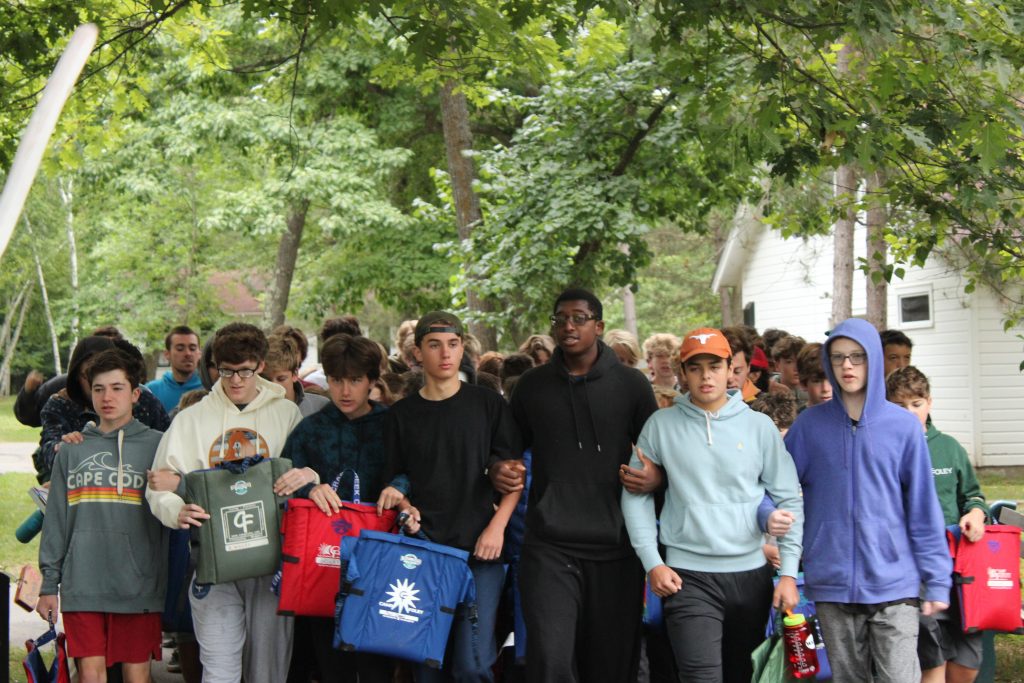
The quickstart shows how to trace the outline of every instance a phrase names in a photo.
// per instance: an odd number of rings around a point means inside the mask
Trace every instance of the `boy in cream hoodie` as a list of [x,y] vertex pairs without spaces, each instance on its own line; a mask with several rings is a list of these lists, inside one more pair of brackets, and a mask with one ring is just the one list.
[[[738,391],[727,392],[731,355],[730,345],[719,329],[702,328],[686,334],[679,354],[686,394],[677,398],[672,408],[658,411],[646,421],[636,449],[664,470],[668,483],[660,521],[660,540],[666,550],[666,558],[660,556],[653,495],[622,492],[622,508],[630,539],[648,574],[650,588],[663,599],[665,625],[682,681],[749,681],[752,675],[750,654],[763,639],[769,606],[794,607],[799,600],[795,580],[801,549],[802,507],[795,468],[770,417],[751,411]],[[766,492],[795,519],[790,532],[779,541],[782,577],[773,595],[771,566],[766,563],[756,513]],[[633,467],[641,465],[635,454]]]
[[[225,462],[255,456],[278,457],[291,430],[300,422],[301,414],[293,402],[287,400],[283,388],[260,377],[269,343],[260,329],[245,323],[232,323],[218,331],[212,346],[220,378],[206,398],[178,414],[161,441],[153,470],[169,470],[178,475],[178,488],[169,491],[165,485],[151,485],[145,494],[154,514],[169,528],[199,527],[210,517],[199,505],[185,504],[181,496],[183,475],[191,471],[208,469]],[[292,618],[276,615],[277,597],[269,590],[272,576],[268,576],[210,585],[191,584],[190,599],[205,683],[235,683],[243,678],[248,683],[277,683],[287,679],[292,639]],[[305,468],[286,472],[274,485],[279,495],[289,495],[308,483],[320,483],[314,471]]]

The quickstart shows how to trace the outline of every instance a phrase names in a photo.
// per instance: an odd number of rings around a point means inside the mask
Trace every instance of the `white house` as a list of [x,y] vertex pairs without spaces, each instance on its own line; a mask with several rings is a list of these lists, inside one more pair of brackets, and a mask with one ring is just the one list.
[[[964,292],[965,279],[960,271],[934,256],[924,268],[908,268],[905,277],[889,284],[888,327],[904,331],[914,341],[912,362],[930,378],[934,403],[932,415],[937,427],[962,442],[977,467],[1024,465],[1024,375],[1018,370],[1024,354],[1020,327],[1005,333],[1003,325],[1005,306],[994,292],[980,284],[972,295]],[[831,313],[833,247],[830,236],[785,239],[749,212],[738,215],[719,261],[712,285],[714,292],[725,286],[735,286],[743,304],[746,322],[761,330],[775,326],[812,341],[824,341]],[[855,272],[852,306],[855,317],[865,315],[865,275],[859,269]],[[862,225],[855,236],[856,258],[865,256],[865,232]]]

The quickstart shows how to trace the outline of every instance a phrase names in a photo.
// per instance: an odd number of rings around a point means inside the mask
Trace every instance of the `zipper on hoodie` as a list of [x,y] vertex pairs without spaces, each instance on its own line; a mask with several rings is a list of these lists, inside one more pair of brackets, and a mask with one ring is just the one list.
[[856,460],[857,450],[856,446],[857,424],[851,421],[851,466],[852,474],[851,478],[852,486],[851,512],[854,512],[852,528],[853,532],[852,545],[852,592],[851,597],[856,603],[857,585],[857,579],[858,551],[856,542],[858,522],[858,516],[853,509],[858,497],[858,464]]

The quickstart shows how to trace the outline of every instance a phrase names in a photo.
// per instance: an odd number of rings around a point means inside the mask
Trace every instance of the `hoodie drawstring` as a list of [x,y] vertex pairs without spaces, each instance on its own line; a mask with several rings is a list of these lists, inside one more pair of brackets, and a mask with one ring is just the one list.
[[[601,446],[595,419],[590,405],[588,384],[586,375],[576,382],[582,381],[586,398],[586,406],[596,446],[597,452],[601,452]],[[582,451],[582,440],[575,403],[573,388],[574,381],[572,376],[569,376],[568,381],[569,394],[575,432],[577,440],[578,449]]]
[[712,419],[719,420],[720,411],[711,412],[704,410],[704,414],[706,422],[707,445],[713,445],[713,440],[712,436],[711,423]]
[[118,471],[116,491],[119,498],[123,493],[123,449],[124,429],[122,428],[118,430],[117,440],[118,460]]
[[590,406],[589,393],[589,386],[585,375],[583,379],[584,387],[584,391],[587,401],[587,409],[591,424],[595,440],[597,451],[601,452],[601,446],[597,428],[593,412]]
[[[226,443],[226,428],[228,411],[221,410],[222,418],[221,434],[220,449],[220,456],[222,461],[232,460],[241,458],[241,453],[238,453],[238,458],[229,457],[225,450]],[[260,411],[256,410],[254,413],[254,423],[255,441],[253,445],[255,450],[254,456],[262,456],[260,449],[259,417]],[[269,457],[269,452],[268,455],[263,457]]]
[[578,450],[582,450],[582,444],[575,405],[575,402],[573,392],[573,380],[570,375],[568,378],[568,388],[570,400],[570,405],[573,417],[573,423],[578,445]]

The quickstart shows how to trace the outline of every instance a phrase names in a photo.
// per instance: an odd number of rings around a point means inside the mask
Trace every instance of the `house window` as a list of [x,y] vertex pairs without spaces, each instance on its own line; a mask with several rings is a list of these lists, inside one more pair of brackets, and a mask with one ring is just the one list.
[[897,299],[898,305],[899,329],[908,329],[929,327],[933,326],[932,293],[929,289],[925,290],[910,291],[898,294]]
[[751,327],[756,327],[755,320],[755,302],[750,302],[743,307],[743,319],[744,325]]

